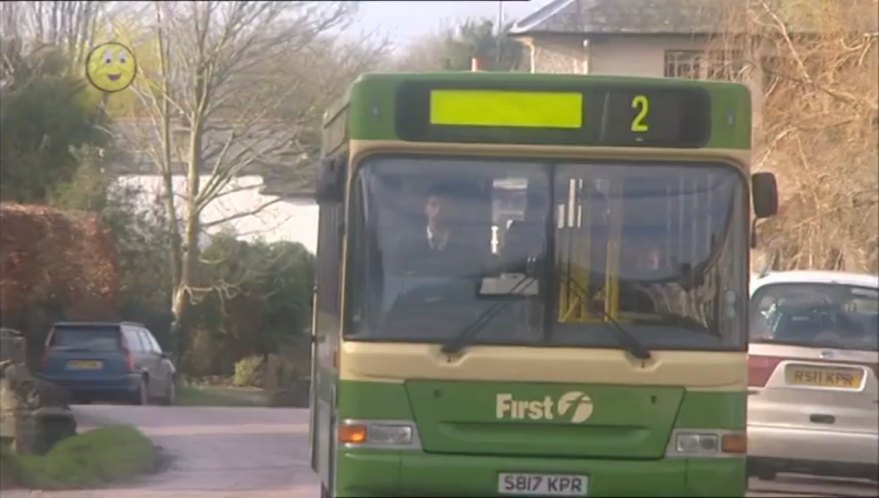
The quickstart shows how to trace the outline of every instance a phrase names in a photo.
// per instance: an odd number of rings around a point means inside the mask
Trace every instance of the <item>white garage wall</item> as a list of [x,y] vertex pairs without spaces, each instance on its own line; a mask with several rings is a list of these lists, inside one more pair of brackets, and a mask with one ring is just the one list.
[[[242,217],[228,223],[240,239],[251,241],[261,238],[267,242],[284,241],[300,242],[312,253],[316,253],[318,220],[318,206],[313,203],[295,203],[287,201],[281,201],[269,206],[256,215]],[[204,209],[202,220],[208,223],[234,214],[253,210],[277,197],[260,195],[259,188],[262,184],[262,177],[254,175],[235,178],[219,197]],[[161,177],[150,175],[128,175],[119,177],[118,181],[120,185],[138,188],[142,192],[138,204],[145,207],[155,202],[156,194],[161,192]],[[177,203],[178,215],[182,217],[184,201],[178,197],[185,192],[185,177],[175,176],[174,181],[178,199]],[[223,226],[217,226],[206,231],[211,235],[220,232]],[[207,183],[209,176],[202,176],[202,187]]]

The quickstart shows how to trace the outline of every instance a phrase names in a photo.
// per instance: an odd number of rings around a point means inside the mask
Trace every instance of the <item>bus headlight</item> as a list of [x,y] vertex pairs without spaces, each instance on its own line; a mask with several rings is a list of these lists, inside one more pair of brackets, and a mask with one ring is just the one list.
[[747,452],[747,442],[746,433],[742,431],[681,430],[674,430],[666,453],[666,457],[708,457],[741,456]]
[[676,451],[679,453],[716,453],[719,447],[719,436],[716,434],[679,434],[676,439]]
[[350,448],[356,447],[373,448],[415,449],[421,448],[415,425],[410,421],[360,420],[345,420],[340,423],[337,433],[339,442]]

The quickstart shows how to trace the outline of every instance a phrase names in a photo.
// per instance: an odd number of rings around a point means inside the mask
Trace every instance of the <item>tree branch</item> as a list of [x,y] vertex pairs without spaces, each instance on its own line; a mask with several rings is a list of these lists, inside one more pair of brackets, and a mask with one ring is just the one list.
[[203,223],[202,225],[205,229],[220,225],[245,217],[257,215],[269,207],[285,200],[281,197],[278,197],[262,204],[256,208],[246,211],[237,213],[218,219]]

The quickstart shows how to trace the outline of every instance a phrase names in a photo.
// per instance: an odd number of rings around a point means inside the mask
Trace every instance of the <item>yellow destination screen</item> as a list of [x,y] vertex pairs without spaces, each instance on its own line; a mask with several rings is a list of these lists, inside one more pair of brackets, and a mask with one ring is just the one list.
[[430,91],[430,124],[435,125],[536,128],[580,129],[583,124],[583,94],[578,92],[537,92],[515,91],[438,89]]

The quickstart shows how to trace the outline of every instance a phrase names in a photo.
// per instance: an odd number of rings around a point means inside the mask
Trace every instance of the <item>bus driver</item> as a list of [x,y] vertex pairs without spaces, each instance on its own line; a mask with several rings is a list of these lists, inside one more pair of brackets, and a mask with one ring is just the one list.
[[471,242],[455,225],[456,206],[448,191],[434,186],[430,191],[426,199],[424,207],[426,222],[422,230],[401,240],[399,246],[399,253],[404,259],[419,261],[419,267],[434,273],[435,269],[444,274],[451,269],[453,274],[470,273],[475,270],[472,265],[481,263],[480,254],[475,243]]

